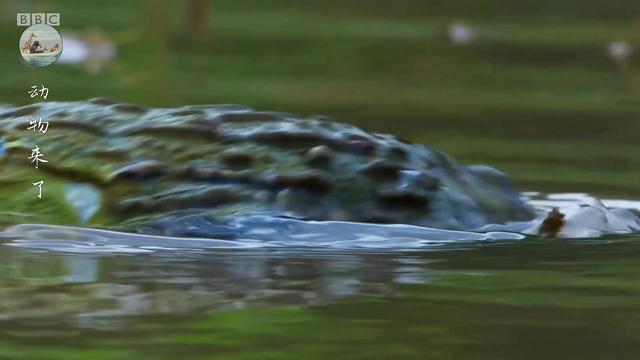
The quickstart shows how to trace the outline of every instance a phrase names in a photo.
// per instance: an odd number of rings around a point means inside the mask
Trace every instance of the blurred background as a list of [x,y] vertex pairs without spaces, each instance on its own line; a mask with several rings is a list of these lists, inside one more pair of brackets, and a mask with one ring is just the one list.
[[[639,1],[549,0],[523,1],[425,0],[226,0],[192,1],[110,1],[97,4],[72,1],[0,1],[0,69],[0,103],[24,105],[32,101],[25,92],[32,85],[42,83],[51,89],[48,101],[79,100],[100,96],[157,107],[212,103],[240,103],[260,110],[287,111],[303,116],[322,113],[376,132],[389,132],[411,141],[431,144],[448,152],[464,163],[487,163],[508,172],[523,190],[592,192],[599,195],[640,196],[640,169],[640,53],[640,5]],[[18,52],[18,40],[25,27],[15,27],[16,12],[61,12],[60,31],[64,38],[64,52],[59,64],[39,70],[23,63]]]

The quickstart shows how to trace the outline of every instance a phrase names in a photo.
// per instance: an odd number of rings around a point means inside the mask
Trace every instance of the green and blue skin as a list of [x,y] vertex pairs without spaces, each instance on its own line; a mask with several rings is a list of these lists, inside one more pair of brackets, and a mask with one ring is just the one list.
[[[144,134],[122,136],[122,132],[111,131],[108,117],[103,123],[100,111],[104,109],[88,102],[49,104],[56,111],[47,134],[38,134],[21,129],[29,119],[25,114],[6,117],[0,125],[0,199],[0,223],[4,226],[22,223],[37,223],[94,226],[126,230],[132,230],[154,218],[171,218],[174,209],[159,209],[148,214],[133,214],[112,208],[114,199],[154,196],[180,186],[175,176],[162,176],[150,181],[114,181],[114,174],[129,163],[143,159],[160,159],[178,169],[183,164],[195,165],[219,163],[221,156],[231,150],[258,155],[250,168],[237,172],[232,175],[252,175],[268,173],[289,174],[309,170],[299,149],[272,147],[249,141],[237,141],[231,144],[181,133],[164,133],[160,136]],[[442,175],[445,185],[472,198],[496,220],[522,216],[513,212],[527,210],[509,186],[501,183],[507,177],[490,169],[468,169],[459,165],[442,153],[438,158],[441,165],[439,172],[468,174],[467,180],[458,180],[446,174]],[[332,174],[334,186],[339,190],[330,194],[336,207],[348,209],[368,200],[369,190],[378,185],[357,172],[343,173],[338,171]],[[222,219],[229,215],[274,210],[257,201],[248,200],[198,210],[199,214],[216,219]],[[365,161],[360,157],[345,153],[337,155],[337,162],[345,169],[352,169]],[[32,149],[37,144],[49,162],[40,164],[38,170],[27,160]],[[154,120],[174,126],[187,124],[167,113]],[[129,114],[124,123],[134,127],[144,122],[142,118]],[[396,211],[409,219],[422,215],[419,211],[400,209]],[[37,188],[31,184],[44,179],[43,199],[36,198]],[[446,197],[440,205],[450,208],[456,202]],[[101,127],[99,134],[86,129],[92,126]],[[454,206],[463,206],[468,203],[463,199]],[[69,113],[79,116],[68,118]]]

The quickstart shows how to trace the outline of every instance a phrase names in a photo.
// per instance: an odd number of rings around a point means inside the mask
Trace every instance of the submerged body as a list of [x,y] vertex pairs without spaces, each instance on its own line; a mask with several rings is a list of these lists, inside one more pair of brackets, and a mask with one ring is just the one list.
[[[390,135],[370,133],[325,117],[301,119],[285,113],[259,112],[238,105],[201,105],[170,109],[147,109],[136,105],[117,103],[104,98],[80,102],[48,102],[21,107],[0,109],[0,199],[0,222],[5,224],[30,223],[95,226],[162,235],[201,237],[214,236],[219,226],[208,232],[208,225],[222,223],[231,216],[266,214],[321,220],[406,224],[449,229],[469,230],[492,224],[529,221],[534,218],[534,212],[512,188],[505,174],[486,166],[461,166],[446,154],[427,146],[403,142]],[[27,158],[36,145],[47,160],[36,171]],[[28,130],[31,121],[40,117],[51,123],[46,132]],[[41,179],[45,181],[43,198],[38,200],[32,184]]]

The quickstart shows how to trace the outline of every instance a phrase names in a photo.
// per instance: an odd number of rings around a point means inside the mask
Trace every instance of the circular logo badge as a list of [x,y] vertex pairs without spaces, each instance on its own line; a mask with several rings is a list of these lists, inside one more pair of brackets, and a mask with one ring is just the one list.
[[37,67],[45,67],[55,63],[59,58],[62,52],[62,38],[56,29],[48,25],[39,24],[28,27],[23,33],[20,39],[19,46],[20,53],[24,60],[30,65]]

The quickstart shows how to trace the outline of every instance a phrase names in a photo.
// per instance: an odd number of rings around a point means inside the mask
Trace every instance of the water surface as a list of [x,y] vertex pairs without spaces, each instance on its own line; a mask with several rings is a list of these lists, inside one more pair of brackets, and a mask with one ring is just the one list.
[[[629,235],[577,240],[532,238],[524,239],[452,239],[417,247],[395,242],[380,246],[285,246],[224,247],[148,248],[143,251],[95,251],[90,248],[20,247],[5,239],[0,249],[0,357],[50,359],[65,358],[187,358],[191,359],[232,358],[323,358],[538,359],[542,358],[627,359],[640,355],[640,285],[640,236]],[[541,202],[573,201],[584,194],[546,196]]]

